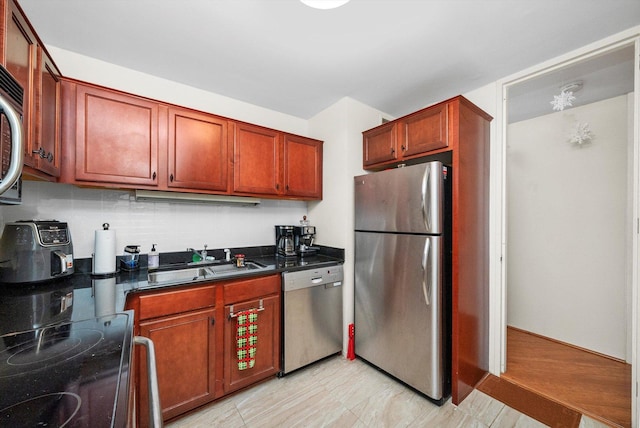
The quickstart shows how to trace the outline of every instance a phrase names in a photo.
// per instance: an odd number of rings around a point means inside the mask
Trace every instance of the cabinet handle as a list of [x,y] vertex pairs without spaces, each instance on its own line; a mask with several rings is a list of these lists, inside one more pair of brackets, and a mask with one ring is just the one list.
[[157,179],[156,178],[156,172],[153,172],[152,177],[153,180]]
[[215,319],[213,318],[211,318],[211,324],[212,326],[215,325]]
[[173,182],[174,181],[174,177],[172,173],[170,176],[170,181]]
[[43,160],[46,156],[46,153],[43,147],[41,147],[37,150],[32,150],[33,155],[34,154],[38,154]]
[[395,149],[393,148],[391,148],[391,154],[394,154],[395,153]]
[[[234,305],[232,305],[230,306],[229,317],[228,315],[229,320],[238,316],[238,312],[234,313]],[[264,311],[265,309],[263,299],[260,299],[259,302],[259,307],[255,310],[258,311]]]
[[403,144],[401,147],[402,151],[406,151],[406,148]]
[[279,190],[279,184],[276,184],[275,188],[276,186],[276,190]]

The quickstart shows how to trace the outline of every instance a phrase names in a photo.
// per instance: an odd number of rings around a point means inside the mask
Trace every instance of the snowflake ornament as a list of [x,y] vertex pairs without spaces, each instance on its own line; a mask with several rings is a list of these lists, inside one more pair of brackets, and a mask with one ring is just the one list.
[[593,135],[590,129],[588,123],[577,123],[575,128],[572,133],[568,142],[580,145],[591,142]]
[[573,92],[569,91],[562,90],[558,96],[554,95],[554,100],[549,103],[553,106],[553,111],[563,111],[567,107],[571,107],[573,102],[577,98],[573,94]]

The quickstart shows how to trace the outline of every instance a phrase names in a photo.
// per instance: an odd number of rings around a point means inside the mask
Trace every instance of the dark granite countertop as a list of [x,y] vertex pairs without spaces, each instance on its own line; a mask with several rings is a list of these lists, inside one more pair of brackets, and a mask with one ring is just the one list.
[[[133,326],[133,311],[124,311],[127,293],[191,285],[199,282],[178,283],[159,285],[149,284],[146,255],[140,255],[140,269],[133,271],[121,270],[111,276],[95,276],[91,274],[91,259],[76,259],[74,275],[46,282],[31,284],[0,284],[0,351],[7,356],[5,365],[0,367],[0,410],[2,420],[19,422],[32,421],[34,425],[64,418],[76,418],[68,426],[119,426],[125,418],[128,388],[130,355]],[[234,271],[202,281],[211,282],[316,268],[344,263],[344,250],[321,246],[318,254],[303,258],[284,258],[276,255],[275,246],[231,248],[231,255],[243,253],[247,260],[263,265],[263,269]],[[83,398],[91,396],[93,387],[104,393],[105,386],[113,399],[100,401],[112,403],[111,407],[102,405],[100,412],[84,410]],[[190,252],[160,254],[160,268],[167,267],[172,268],[187,267]],[[21,363],[26,357],[34,359],[24,361],[30,369],[16,369],[15,360]],[[225,257],[222,249],[207,252],[218,259]],[[71,348],[80,350],[80,357],[66,358]],[[31,397],[44,397],[36,403]],[[60,356],[52,357],[54,351],[60,352]],[[15,389],[16,382],[24,387]],[[37,355],[46,357],[38,360]]]

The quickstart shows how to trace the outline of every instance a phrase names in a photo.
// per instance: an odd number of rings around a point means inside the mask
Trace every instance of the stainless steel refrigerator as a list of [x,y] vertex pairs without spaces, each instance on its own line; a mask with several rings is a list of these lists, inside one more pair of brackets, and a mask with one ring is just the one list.
[[443,403],[450,393],[451,279],[451,213],[449,201],[451,193],[450,170],[439,161],[434,161],[355,177],[355,351],[356,355],[424,394],[439,404]]

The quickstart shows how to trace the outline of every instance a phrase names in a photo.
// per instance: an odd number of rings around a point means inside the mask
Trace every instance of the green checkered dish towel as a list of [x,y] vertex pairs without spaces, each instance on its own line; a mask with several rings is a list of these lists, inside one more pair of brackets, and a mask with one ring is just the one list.
[[237,334],[236,332],[237,347],[238,369],[241,370],[245,370],[254,367],[257,348],[257,333],[258,309],[251,309],[237,313]]

